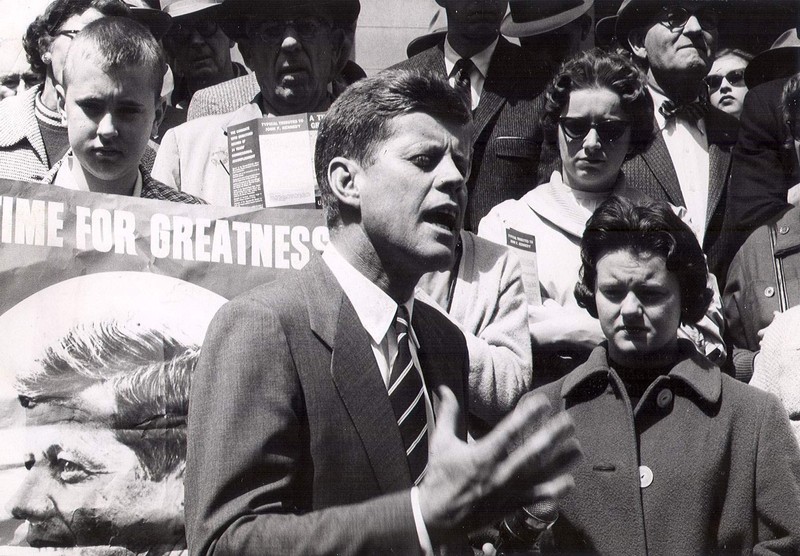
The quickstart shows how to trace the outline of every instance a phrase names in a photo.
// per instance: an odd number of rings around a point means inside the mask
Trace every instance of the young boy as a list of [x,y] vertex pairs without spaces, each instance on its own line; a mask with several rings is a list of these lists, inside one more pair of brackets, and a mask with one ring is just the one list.
[[67,122],[70,150],[64,158],[56,164],[45,178],[45,182],[72,189],[198,204],[205,203],[201,199],[168,187],[152,178],[139,163],[150,136],[160,123],[161,110],[160,95],[166,66],[161,48],[150,32],[142,25],[128,18],[106,17],[88,24],[73,40],[66,57],[62,86],[58,86],[60,109]]

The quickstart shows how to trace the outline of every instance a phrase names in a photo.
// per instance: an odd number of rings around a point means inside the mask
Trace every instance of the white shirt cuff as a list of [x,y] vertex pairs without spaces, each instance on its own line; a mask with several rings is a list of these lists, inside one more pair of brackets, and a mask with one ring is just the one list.
[[434,552],[432,544],[425,524],[423,519],[419,501],[419,488],[415,485],[411,490],[411,500],[412,510],[419,542],[422,551],[425,556],[433,556]]

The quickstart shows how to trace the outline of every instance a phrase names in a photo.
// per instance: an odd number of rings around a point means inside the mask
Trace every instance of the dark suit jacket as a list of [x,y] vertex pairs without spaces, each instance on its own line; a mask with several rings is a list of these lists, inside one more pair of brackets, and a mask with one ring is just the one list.
[[[718,273],[725,264],[721,252],[721,240],[723,223],[726,207],[725,191],[730,171],[731,150],[736,140],[738,129],[738,120],[724,112],[712,107],[704,119],[708,137],[709,151],[709,185],[708,204],[705,225],[706,231],[703,248],[708,258],[710,269],[721,282],[725,276]],[[654,199],[685,207],[685,202],[671,157],[661,133],[657,133],[645,152],[634,157],[623,164],[622,169],[627,178],[628,186],[641,191]]]
[[781,95],[786,79],[778,79],[757,86],[750,90],[745,99],[741,120],[741,129],[732,156],[732,170],[728,192],[731,235],[728,251],[732,258],[751,232],[782,211],[790,207],[787,201],[787,190],[800,181],[800,170],[792,144],[788,136],[781,112]]
[[[507,199],[517,199],[537,185],[536,179],[542,141],[542,136],[539,121],[544,99],[537,97],[546,84],[547,74],[534,71],[536,63],[520,48],[501,37],[493,54],[479,104],[474,111],[473,154],[471,174],[468,183],[468,204],[465,228],[476,233],[479,222],[494,206]],[[429,71],[445,77],[444,46],[443,42],[393,67],[421,71]]]
[[[302,271],[287,281],[261,286],[229,302],[218,313],[209,328],[191,390],[186,483],[186,530],[191,554],[415,554],[420,552],[408,491],[412,485],[400,433],[368,337],[353,308],[325,263],[318,256]],[[460,332],[435,310],[417,301],[411,322],[420,342],[419,356],[435,409],[439,402],[434,389],[443,384],[452,389],[466,415],[467,385],[466,343]],[[466,438],[466,423],[462,416],[459,434]]]

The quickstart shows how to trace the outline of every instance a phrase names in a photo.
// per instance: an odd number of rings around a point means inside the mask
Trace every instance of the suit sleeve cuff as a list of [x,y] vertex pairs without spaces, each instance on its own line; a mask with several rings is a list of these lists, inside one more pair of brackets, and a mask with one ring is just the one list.
[[419,488],[415,486],[410,490],[412,510],[415,524],[420,546],[424,556],[433,556],[434,554],[433,546],[428,533],[427,528],[424,522],[419,502]]

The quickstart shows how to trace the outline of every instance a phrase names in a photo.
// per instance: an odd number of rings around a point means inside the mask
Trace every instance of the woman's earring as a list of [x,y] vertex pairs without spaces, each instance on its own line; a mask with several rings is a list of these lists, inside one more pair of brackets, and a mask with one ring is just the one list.
[[48,64],[52,63],[52,56],[50,52],[45,52],[41,57],[43,63]]

